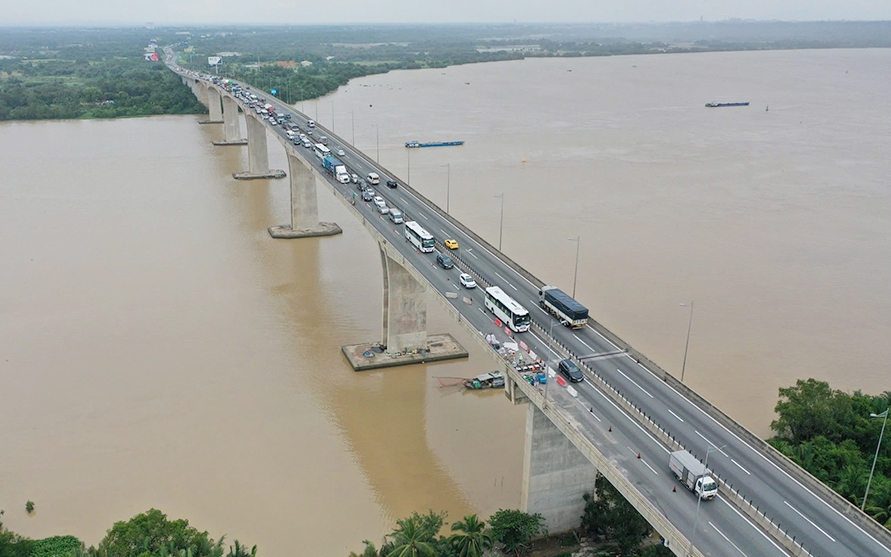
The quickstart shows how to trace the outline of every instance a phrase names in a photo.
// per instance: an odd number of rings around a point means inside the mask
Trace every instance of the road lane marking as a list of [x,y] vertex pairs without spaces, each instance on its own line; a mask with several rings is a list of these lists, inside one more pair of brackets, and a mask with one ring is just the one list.
[[719,448],[717,444],[714,443],[698,431],[694,430],[696,434],[702,438],[704,440],[710,445],[715,448],[717,452],[719,452],[724,455],[724,456],[729,458],[727,454],[722,450],[723,448]]
[[681,422],[684,423],[684,419],[683,419],[672,411],[670,408],[667,408],[668,412],[670,413]]
[[[538,309],[543,313],[545,313],[547,316],[547,312],[543,309],[536,305],[532,306]],[[535,302],[531,300],[529,301],[535,304]]]
[[651,394],[642,387],[627,375],[623,372],[621,370],[617,369],[618,372],[622,375],[629,381],[639,388],[644,393],[651,398],[654,398],[652,394]]
[[408,204],[407,200],[404,197],[400,196],[400,199],[404,202],[402,203]]
[[[602,421],[597,415],[593,413],[593,406],[586,406],[584,402],[580,400],[576,401],[593,417],[599,422],[603,422]],[[549,382],[552,379],[548,378]]]
[[751,473],[745,468],[736,461],[735,460],[731,458],[731,462],[735,464],[738,467],[744,472],[748,475],[751,475]]
[[499,277],[502,281],[507,282],[508,282],[507,279],[506,279],[499,274],[500,273],[495,272],[494,274]]
[[464,251],[476,259],[478,259],[478,257],[472,253],[472,249],[470,248],[469,248]]
[[780,553],[783,557],[787,557],[788,553],[783,549],[770,537],[766,534],[747,517],[740,512],[735,506],[731,504],[719,495],[716,499],[721,501],[737,514],[741,518],[747,523],[766,540],[772,544]]
[[833,542],[837,541],[825,531],[816,524],[797,509],[790,504],[784,500],[784,504],[797,513],[814,527],[822,533]]
[[419,211],[418,210],[418,215],[425,219],[429,220],[424,214]]
[[478,308],[479,311],[485,315],[485,310],[484,312],[483,308]]
[[595,354],[598,352],[586,343],[579,337],[575,334],[573,334],[574,337],[586,347],[593,353]]
[[708,524],[731,545],[741,554],[746,557],[749,557],[735,544],[709,520]]
[[440,228],[440,233],[441,231],[444,236],[448,236],[448,235],[445,231]]
[[632,454],[636,455],[639,460],[646,466],[656,475],[658,475],[658,474],[655,469],[654,469],[648,464],[647,464],[645,460],[640,457],[640,452],[636,451],[634,451],[631,447],[626,445],[626,446],[632,453]]
[[545,341],[539,337],[534,333],[530,331],[530,334],[536,338],[541,344],[543,346],[549,351],[557,357],[559,357],[559,356],[555,351],[551,349]]

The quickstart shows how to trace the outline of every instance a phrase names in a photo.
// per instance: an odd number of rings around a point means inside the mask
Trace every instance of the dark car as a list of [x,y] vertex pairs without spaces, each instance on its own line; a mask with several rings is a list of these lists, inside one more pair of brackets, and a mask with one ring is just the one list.
[[386,181],[386,185],[391,188],[396,188],[397,186],[397,182],[394,180],[391,179]]
[[560,373],[567,377],[572,382],[582,382],[584,379],[583,375],[579,367],[575,363],[568,359],[565,359],[559,362],[558,366]]
[[374,192],[369,187],[362,192],[362,197],[363,201],[368,202],[372,201],[372,200],[374,196]]
[[450,269],[454,267],[454,264],[450,257],[442,253],[438,253],[436,259],[437,264],[441,266],[442,268],[446,269]]

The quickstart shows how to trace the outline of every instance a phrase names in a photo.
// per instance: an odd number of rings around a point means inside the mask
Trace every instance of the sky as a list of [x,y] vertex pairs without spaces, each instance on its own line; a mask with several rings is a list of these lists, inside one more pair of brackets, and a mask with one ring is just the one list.
[[327,24],[350,23],[468,23],[507,22],[530,23],[547,22],[580,23],[692,21],[696,20],[717,21],[733,18],[765,20],[891,20],[891,0],[397,0],[271,0],[260,2],[245,0],[18,0],[0,0],[0,26],[35,25],[142,25],[151,21],[157,26],[189,24]]

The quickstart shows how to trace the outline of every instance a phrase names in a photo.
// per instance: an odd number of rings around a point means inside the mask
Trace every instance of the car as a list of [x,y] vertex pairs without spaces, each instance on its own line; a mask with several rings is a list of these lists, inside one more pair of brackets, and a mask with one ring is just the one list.
[[471,289],[476,288],[476,283],[472,276],[466,273],[462,273],[459,277],[459,282],[464,288]]
[[374,196],[373,199],[373,203],[377,206],[379,207],[386,206],[386,202],[385,201],[382,197],[378,196]]
[[377,211],[381,214],[388,214],[389,212],[389,208],[386,204],[382,205],[378,205],[376,204]]
[[345,151],[342,149],[338,149],[337,151],[337,155],[340,156],[345,156]]
[[396,188],[398,184],[397,183],[395,180],[390,179],[386,181],[386,185],[391,188]]
[[359,183],[359,178],[357,174],[353,173],[350,175],[352,183],[357,184]]
[[311,130],[307,130],[307,132],[306,132],[308,136],[312,136],[313,135],[313,131],[310,129]]
[[569,359],[564,359],[559,362],[558,367],[560,373],[567,377],[572,382],[583,382],[584,377],[579,367]]
[[366,179],[367,182],[372,185],[378,185],[380,181],[379,176],[376,172],[371,172],[367,174]]
[[390,209],[389,216],[390,220],[395,224],[400,224],[404,223],[404,219],[402,213],[395,207]]
[[450,269],[454,267],[454,263],[449,256],[442,253],[437,253],[436,259],[436,263],[444,269]]
[[363,201],[367,202],[371,202],[373,200],[374,196],[374,192],[369,188],[362,191],[362,197]]
[[444,242],[445,247],[451,250],[454,250],[459,248],[459,246],[458,242],[454,239],[445,239]]

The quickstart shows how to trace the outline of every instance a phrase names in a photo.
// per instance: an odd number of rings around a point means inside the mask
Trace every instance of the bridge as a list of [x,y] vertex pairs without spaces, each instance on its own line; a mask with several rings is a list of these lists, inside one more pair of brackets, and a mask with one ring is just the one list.
[[[488,351],[506,376],[505,395],[515,404],[526,404],[527,412],[522,509],[543,514],[552,533],[576,527],[583,508],[582,494],[592,492],[597,472],[601,473],[645,517],[677,556],[812,556],[839,557],[891,556],[891,533],[680,382],[596,321],[577,331],[564,327],[538,307],[538,290],[544,284],[504,254],[335,134],[317,126],[316,133],[328,136],[332,150],[343,149],[340,160],[361,177],[372,171],[397,183],[396,189],[381,187],[377,193],[439,239],[456,238],[462,247],[449,254],[458,264],[448,271],[432,264],[434,258],[405,241],[401,225],[393,224],[370,204],[355,201],[356,185],[339,183],[326,173],[312,152],[289,141],[280,126],[272,126],[219,79],[180,68],[172,51],[167,49],[167,64],[209,109],[209,121],[223,123],[224,139],[217,144],[248,144],[248,169],[237,178],[280,177],[285,173],[268,168],[267,134],[279,140],[288,156],[291,197],[291,223],[269,227],[273,238],[295,238],[339,233],[339,226],[319,221],[316,188],[320,184],[332,192],[375,239],[380,249],[385,288],[381,344],[395,360],[402,354],[429,350],[430,342],[426,328],[426,299],[429,291]],[[480,290],[464,291],[458,284],[458,272],[471,273],[481,288],[496,284],[531,311],[531,330],[513,338],[550,362],[568,358],[580,365],[585,380],[569,389],[548,382],[545,386],[530,384],[518,368],[491,347],[482,334],[496,331],[501,341],[508,340],[482,304]],[[712,501],[701,501],[681,487],[668,468],[668,453],[683,448],[694,454],[712,470],[719,484],[719,495]],[[276,107],[306,131],[309,119],[289,106]],[[248,138],[241,138],[239,110],[244,113]]]

